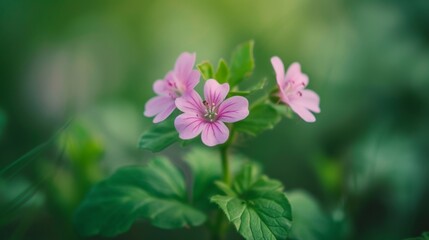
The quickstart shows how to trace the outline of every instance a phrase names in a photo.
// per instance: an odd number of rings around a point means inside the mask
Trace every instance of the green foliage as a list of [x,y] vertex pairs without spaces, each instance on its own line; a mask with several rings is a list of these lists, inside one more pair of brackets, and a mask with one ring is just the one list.
[[214,76],[216,80],[220,83],[224,83],[228,82],[228,80],[230,72],[229,68],[225,60],[224,59],[220,59],[218,65],[217,70],[215,76]]
[[422,236],[413,238],[408,238],[403,240],[429,240],[429,232],[425,232],[421,234],[423,235]]
[[157,152],[161,151],[176,142],[180,140],[178,133],[174,125],[174,117],[170,117],[170,118],[160,123],[153,125],[147,132],[143,133],[140,138],[138,146],[143,149],[145,149],[153,152]]
[[223,210],[228,220],[234,224],[238,232],[246,239],[286,239],[291,228],[292,216],[291,207],[287,198],[283,191],[283,185],[278,181],[269,179],[269,178],[260,174],[258,168],[253,165],[249,164],[244,166],[242,170],[236,177],[233,185],[229,190],[227,186],[223,185],[222,189],[226,190],[231,194],[225,195],[215,195],[210,199],[215,203]]
[[279,123],[281,119],[281,115],[269,104],[262,103],[254,106],[250,109],[250,113],[248,117],[241,121],[236,123],[234,127],[236,131],[243,132],[253,136],[257,135],[268,129],[273,129],[275,125]]
[[[216,151],[205,148],[193,148],[184,156],[184,160],[189,166],[191,170],[193,178],[192,195],[192,202],[196,205],[203,208],[208,208],[213,205],[210,202],[210,197],[219,192],[219,191],[214,182],[221,179],[222,174],[221,169],[221,163],[220,154]],[[237,173],[244,163],[249,161],[240,155],[231,155],[232,171],[233,173]]]
[[254,86],[248,90],[236,91],[230,91],[229,96],[247,96],[252,94],[261,90],[265,87],[267,81],[265,78],[259,82]]
[[204,80],[206,80],[210,79],[214,77],[213,70],[213,68],[210,62],[206,61],[203,62],[197,65],[197,67],[201,73],[202,76]]
[[230,76],[229,81],[231,88],[239,84],[245,77],[249,77],[252,73],[255,65],[254,60],[253,52],[254,42],[253,40],[240,44],[234,51],[231,58],[230,67]]
[[171,163],[168,159],[158,157],[149,162],[147,166],[139,166],[125,167],[120,169],[109,178],[96,185],[76,211],[74,221],[77,228],[80,233],[85,236],[90,236],[98,234],[106,236],[115,236],[128,230],[136,219],[147,219],[155,226],[166,229],[169,229],[200,225],[206,220],[206,216],[201,212],[190,205],[187,200],[184,177]]
[[293,191],[286,194],[292,206],[292,208],[294,219],[290,235],[292,239],[301,240],[311,240],[330,239],[328,236],[330,228],[329,220],[322,210],[320,208],[316,200],[306,193],[302,191]]
[[192,198],[193,202],[197,204],[201,204],[207,206],[209,203],[209,197],[212,193],[217,192],[213,182],[220,179],[221,175],[221,166],[220,157],[218,152],[204,149],[200,148],[194,148],[184,156],[184,161],[188,164],[191,169],[193,175]]

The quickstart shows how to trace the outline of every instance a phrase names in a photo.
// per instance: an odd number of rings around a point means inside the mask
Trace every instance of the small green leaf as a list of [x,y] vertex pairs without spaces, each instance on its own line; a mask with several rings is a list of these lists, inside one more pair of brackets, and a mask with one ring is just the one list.
[[242,121],[238,122],[234,125],[234,129],[237,131],[243,132],[253,136],[257,135],[268,129],[273,129],[276,124],[280,122],[281,116],[271,105],[262,103],[254,106],[250,109],[250,113],[248,117]]
[[319,205],[315,199],[305,192],[297,190],[298,191],[293,191],[286,194],[292,206],[292,210],[294,215],[294,222],[291,231],[291,236],[293,239],[304,240],[335,239],[329,237],[330,223],[327,217],[321,209]]
[[216,80],[220,83],[226,83],[228,80],[229,75],[229,71],[230,71],[226,62],[224,59],[220,59],[218,65],[217,70],[215,76],[214,76]]
[[162,158],[155,158],[146,166],[139,166],[125,167],[118,170],[109,178],[96,185],[78,208],[75,215],[74,222],[79,232],[85,236],[92,236],[98,234],[106,236],[115,236],[128,230],[136,219],[147,219],[155,226],[166,229],[169,229],[200,225],[207,219],[204,214],[187,203],[187,198],[185,190],[185,184],[183,176],[171,163],[168,159]]
[[201,73],[202,76],[204,80],[207,80],[213,78],[214,74],[213,73],[213,68],[210,62],[206,61],[203,62],[197,65],[197,67]]
[[252,73],[254,68],[254,59],[253,52],[254,42],[255,41],[251,40],[240,45],[235,49],[232,55],[231,60],[230,73],[230,77],[229,81],[231,88],[239,84],[245,77],[249,77]]
[[157,152],[161,151],[176,142],[180,140],[178,133],[174,125],[174,119],[175,118],[171,117],[164,122],[153,125],[147,132],[143,133],[140,138],[138,146],[143,149],[145,149],[153,152]]
[[265,86],[267,80],[264,77],[264,79],[255,85],[255,86],[248,90],[238,91],[229,91],[231,92],[227,95],[229,96],[247,96],[252,94],[263,89]]
[[252,165],[246,165],[240,174],[235,179],[235,183],[230,191],[234,191],[235,195],[215,195],[210,200],[214,202],[222,209],[229,221],[233,223],[240,234],[246,239],[287,239],[291,227],[292,217],[291,207],[285,194],[282,192],[283,188],[280,182],[272,180],[265,176],[261,176],[258,169]]

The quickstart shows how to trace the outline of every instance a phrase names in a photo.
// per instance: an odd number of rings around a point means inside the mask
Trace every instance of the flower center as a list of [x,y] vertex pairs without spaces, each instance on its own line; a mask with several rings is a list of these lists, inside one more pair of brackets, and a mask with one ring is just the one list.
[[300,97],[302,96],[302,92],[298,90],[301,87],[299,86],[301,85],[305,87],[304,82],[299,85],[295,85],[295,81],[290,81],[288,82],[287,82],[284,88],[284,92],[287,96],[292,97]]
[[217,108],[214,103],[209,103],[205,100],[204,99],[203,103],[205,107],[205,110],[204,117],[207,121],[214,122],[217,118],[218,114],[217,113]]

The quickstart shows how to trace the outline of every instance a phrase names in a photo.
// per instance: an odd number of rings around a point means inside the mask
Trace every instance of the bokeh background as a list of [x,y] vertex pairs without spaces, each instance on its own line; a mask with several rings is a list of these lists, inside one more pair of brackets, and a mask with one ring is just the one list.
[[[153,95],[151,84],[171,69],[177,56],[184,51],[197,52],[197,61],[209,60],[215,63],[221,57],[228,59],[235,45],[250,39],[255,39],[256,70],[251,80],[255,82],[265,77],[270,81],[276,80],[270,62],[270,56],[279,55],[287,65],[297,60],[310,77],[309,87],[320,94],[322,112],[318,114],[316,123],[308,124],[298,118],[283,120],[274,131],[268,131],[257,138],[243,138],[237,150],[260,162],[268,175],[283,181],[287,191],[302,191],[313,197],[331,227],[328,232],[310,215],[303,219],[314,226],[316,234],[306,239],[400,239],[416,236],[429,229],[429,41],[429,2],[425,0],[407,1],[396,0],[324,1],[297,0],[237,1],[220,0],[216,1],[100,1],[0,0],[0,167],[1,239],[79,239],[71,222],[73,211],[92,185],[110,174],[120,166],[141,163],[153,155],[136,148],[140,133],[151,126],[151,120],[142,116],[145,102]],[[205,234],[202,229],[190,230],[161,231],[144,222],[137,222],[130,231],[117,239],[201,239]],[[48,140],[67,124],[68,138],[59,143]],[[187,150],[175,145],[166,151],[169,155],[181,154]],[[6,167],[15,162],[13,169]]]

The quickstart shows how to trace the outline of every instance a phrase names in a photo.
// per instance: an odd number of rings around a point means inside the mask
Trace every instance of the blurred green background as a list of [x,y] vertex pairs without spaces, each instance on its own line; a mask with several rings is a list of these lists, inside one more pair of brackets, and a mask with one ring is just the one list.
[[[197,61],[209,60],[215,63],[221,57],[228,58],[235,45],[250,39],[255,39],[256,69],[251,81],[255,82],[265,77],[272,82],[276,80],[269,59],[278,54],[287,65],[297,60],[310,78],[309,88],[320,94],[322,111],[313,125],[296,118],[283,120],[274,131],[266,131],[259,138],[241,138],[238,150],[263,164],[266,174],[283,181],[287,191],[300,189],[314,198],[317,216],[310,210],[301,220],[315,229],[311,236],[303,234],[305,239],[401,239],[418,235],[429,229],[429,53],[429,4],[428,0],[404,1],[399,0],[323,1],[298,0],[236,1],[135,1],[58,1],[0,0],[0,166],[3,170],[0,182],[1,225],[0,239],[79,239],[70,222],[74,209],[92,185],[110,174],[120,166],[142,163],[153,155],[136,149],[138,137],[152,123],[142,115],[145,102],[154,95],[151,85],[173,67],[175,59],[183,51],[197,52]],[[137,222],[130,231],[117,239],[200,239],[207,236],[203,229],[189,230],[161,231],[144,222]],[[45,143],[28,157],[21,158],[12,172],[3,169],[41,143]],[[67,132],[54,141],[49,139],[68,122]],[[166,151],[170,156],[186,151],[174,145]]]

